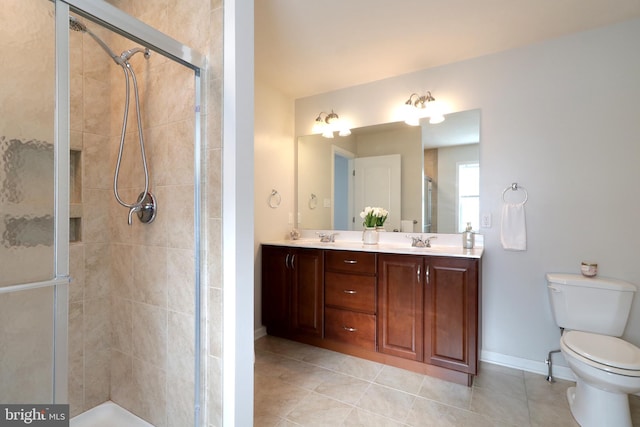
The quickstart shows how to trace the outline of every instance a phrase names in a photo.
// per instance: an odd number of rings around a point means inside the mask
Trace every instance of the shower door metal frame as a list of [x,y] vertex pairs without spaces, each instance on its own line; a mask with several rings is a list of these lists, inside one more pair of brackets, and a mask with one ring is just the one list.
[[205,91],[206,83],[203,72],[206,66],[206,57],[189,47],[101,0],[53,0],[55,4],[56,62],[56,150],[54,155],[56,159],[56,202],[55,207],[56,229],[55,274],[65,282],[56,294],[56,323],[54,375],[55,402],[67,402],[67,342],[69,257],[68,246],[69,224],[69,112],[70,108],[69,83],[69,33],[68,20],[70,11],[100,24],[105,27],[173,60],[194,71],[195,86],[194,131],[194,224],[195,314],[195,411],[194,423],[196,427],[204,423],[203,386],[200,379],[203,373],[201,356],[202,346],[202,324],[201,253],[201,224],[202,190],[201,151],[204,145],[202,130],[202,95]]

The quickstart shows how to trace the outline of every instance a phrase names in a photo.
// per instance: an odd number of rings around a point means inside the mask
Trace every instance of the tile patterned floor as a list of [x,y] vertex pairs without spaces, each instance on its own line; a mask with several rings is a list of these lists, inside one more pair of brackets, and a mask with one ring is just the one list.
[[[462,386],[419,374],[342,354],[278,338],[267,336],[256,341],[254,427],[321,426],[397,427],[401,426],[458,427],[462,426],[485,427],[527,426],[534,427],[579,427],[570,414],[565,393],[571,382],[560,380],[553,384],[548,383],[544,376],[483,363],[472,387]],[[633,424],[640,427],[640,398],[633,396],[631,401]]]

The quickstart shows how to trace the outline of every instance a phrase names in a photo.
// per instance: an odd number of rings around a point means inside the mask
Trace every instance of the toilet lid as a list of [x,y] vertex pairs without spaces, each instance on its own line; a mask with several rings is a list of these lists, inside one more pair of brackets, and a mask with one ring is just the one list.
[[618,338],[609,336],[578,331],[567,331],[562,338],[568,348],[589,359],[602,364],[618,368],[629,370],[640,370],[640,349],[630,343]]

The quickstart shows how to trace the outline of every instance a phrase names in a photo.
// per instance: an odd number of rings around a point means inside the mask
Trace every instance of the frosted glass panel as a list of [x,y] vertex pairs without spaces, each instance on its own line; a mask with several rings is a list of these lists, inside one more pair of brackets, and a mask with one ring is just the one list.
[[52,401],[53,383],[53,311],[54,286],[46,287],[0,294],[0,403],[48,403]]
[[55,93],[54,88],[54,11],[52,2],[44,0],[3,0],[3,12],[0,16],[0,67],[3,77],[0,82],[0,179],[0,286],[47,280],[53,278],[54,176],[54,158],[53,154]]

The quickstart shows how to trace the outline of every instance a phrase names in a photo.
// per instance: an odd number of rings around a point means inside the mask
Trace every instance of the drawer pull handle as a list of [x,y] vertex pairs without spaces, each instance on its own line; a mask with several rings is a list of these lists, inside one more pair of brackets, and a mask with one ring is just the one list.
[[357,328],[350,327],[346,326],[343,326],[343,329],[348,332],[357,332]]
[[357,294],[357,291],[356,290],[352,290],[347,289],[343,290],[343,293],[348,294]]
[[358,261],[356,260],[348,260],[346,259],[342,261],[346,264],[357,264]]

